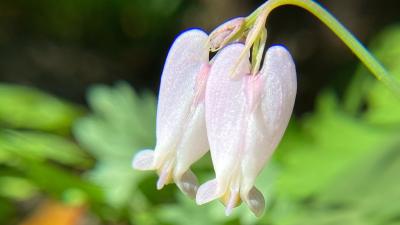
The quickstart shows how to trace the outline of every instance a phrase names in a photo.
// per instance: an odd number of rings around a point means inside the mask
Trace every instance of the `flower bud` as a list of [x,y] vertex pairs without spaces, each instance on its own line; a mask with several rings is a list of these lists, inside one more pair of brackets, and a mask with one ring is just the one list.
[[235,39],[239,39],[241,37],[237,37],[237,34],[244,28],[245,22],[245,18],[243,17],[239,17],[230,20],[226,22],[218,27],[211,33],[209,38],[210,40],[210,50],[213,52],[217,51]]

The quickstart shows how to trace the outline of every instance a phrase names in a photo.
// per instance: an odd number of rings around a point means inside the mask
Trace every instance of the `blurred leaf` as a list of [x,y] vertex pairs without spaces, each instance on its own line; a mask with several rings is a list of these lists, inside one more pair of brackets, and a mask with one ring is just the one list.
[[3,224],[12,224],[12,221],[14,221],[16,217],[16,215],[15,208],[11,207],[14,205],[11,202],[7,201],[3,198],[0,198],[0,222]]
[[133,171],[131,167],[131,161],[135,151],[154,146],[155,114],[155,98],[148,94],[138,97],[128,84],[120,82],[114,87],[98,86],[94,87],[89,91],[88,98],[89,103],[94,112],[89,116],[78,121],[74,129],[74,133],[79,142],[99,160],[95,169],[88,174],[89,178],[102,186],[107,193],[107,198],[110,204],[116,207],[120,207],[126,205],[132,197],[135,189],[142,178],[149,174]]
[[53,131],[65,133],[69,131],[72,123],[76,118],[82,114],[82,110],[80,108],[68,103],[62,101],[56,98],[32,88],[8,84],[0,84],[0,122],[11,128],[25,128],[42,130],[47,131]]
[[[3,153],[10,155],[16,155],[38,161],[43,161],[49,159],[64,164],[68,165],[87,166],[90,161],[87,157],[77,145],[69,140],[57,135],[32,131],[16,131],[0,129],[0,157]],[[15,157],[8,156],[6,164],[12,164]],[[1,156],[0,161],[1,163]]]
[[377,151],[396,140],[398,136],[390,131],[367,125],[358,120],[347,116],[338,109],[338,104],[332,93],[326,93],[320,97],[315,115],[311,116],[302,122],[302,128],[297,136],[289,136],[283,140],[283,144],[279,147],[281,166],[282,169],[276,189],[282,196],[290,196],[295,199],[300,199],[309,197],[323,190],[327,187],[339,176],[344,173],[355,163],[359,161],[361,157],[372,152]]
[[0,176],[0,196],[16,200],[26,200],[33,197],[37,192],[38,191],[36,187],[28,180],[24,178],[19,177],[5,176]]
[[[366,114],[366,119],[374,123],[379,124],[394,126],[400,125],[400,100],[387,90],[388,89],[376,80],[368,92],[368,110]],[[391,74],[396,77],[399,82],[400,82],[400,32],[400,26],[397,25],[387,29],[378,37],[373,46],[374,51],[377,56],[383,63]]]
[[400,168],[400,153],[398,144],[380,151],[373,152],[361,158],[359,162],[354,164],[340,176],[327,188],[317,196],[310,200],[308,204],[295,205],[290,214],[286,214],[286,217],[280,220],[276,224],[291,224],[306,225],[310,224],[319,225],[331,224],[374,225],[395,223],[400,221],[398,217],[400,210],[400,203],[394,199],[400,199],[400,182],[394,178],[398,176],[398,172]]
[[[398,177],[400,169],[400,141],[397,144],[390,147],[384,148],[370,155],[366,155],[360,163],[354,165],[352,169],[341,177],[327,190],[319,201],[340,204],[359,208],[361,212],[368,215],[370,219],[374,219],[376,224],[384,224],[387,219],[396,218],[400,211],[400,202],[392,199],[400,199],[400,182],[394,178]],[[352,185],[347,185],[350,181]]]
[[224,224],[229,221],[234,219],[231,217],[226,217],[223,212],[224,210],[223,205],[220,203],[215,201],[207,205],[199,206],[192,200],[181,194],[177,194],[177,198],[178,200],[177,204],[169,204],[161,206],[157,211],[157,216],[160,220],[165,222],[169,224],[180,225],[185,225],[189,224],[193,225],[214,224]]
[[103,199],[103,193],[100,187],[83,180],[80,177],[68,172],[48,163],[41,163],[34,161],[28,161],[25,159],[21,159],[23,160],[19,168],[25,175],[29,179],[38,187],[55,197],[59,199],[63,199],[66,194],[68,198],[70,191],[81,191],[91,202],[101,203]]

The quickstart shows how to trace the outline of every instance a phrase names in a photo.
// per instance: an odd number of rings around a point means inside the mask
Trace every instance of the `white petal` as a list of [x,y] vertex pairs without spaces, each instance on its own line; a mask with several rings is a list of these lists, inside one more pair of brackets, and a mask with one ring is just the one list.
[[[237,68],[236,65],[239,61],[239,56],[243,50],[244,44],[233,44],[226,47],[219,52],[214,61],[210,73],[206,91],[206,124],[212,159],[218,183],[217,190],[209,190],[214,187],[209,182],[199,188],[197,201],[203,203],[219,197],[225,192],[228,187],[228,183],[232,177],[237,175],[233,169],[238,167],[240,152],[243,139],[242,140],[243,132],[245,107],[243,107],[245,103],[245,95],[243,89],[242,77],[250,72],[250,64],[248,60],[243,60]],[[235,66],[237,69],[235,79],[232,79],[229,74]]]
[[218,184],[216,179],[213,179],[201,185],[198,190],[196,197],[196,203],[199,205],[201,205],[209,202],[220,197],[223,193],[223,192],[218,190]]
[[153,164],[154,160],[154,151],[150,150],[142,150],[136,154],[132,163],[132,167],[135,169],[140,170],[153,170],[155,169]]
[[289,52],[283,46],[273,46],[267,51],[263,68],[259,75],[265,79],[265,83],[261,107],[263,112],[263,116],[268,129],[271,134],[275,134],[276,139],[275,140],[277,145],[286,128],[292,113],[294,105],[297,88],[297,82],[295,65]]
[[[295,99],[297,86],[295,66],[292,58],[289,52],[283,46],[274,46],[269,48],[266,54],[263,67],[258,76],[260,76],[253,86],[258,86],[256,89],[261,92],[260,96],[261,112],[256,112],[254,116],[254,126],[264,124],[258,127],[259,131],[252,132],[251,136],[255,136],[253,146],[250,146],[243,161],[249,161],[242,164],[248,167],[242,172],[248,175],[253,174],[257,176],[260,171],[264,166],[266,161],[271,155],[276,148],[282,137],[287,126],[292,113]],[[258,82],[262,83],[262,85],[256,84]]]
[[234,68],[244,47],[244,44],[233,44],[221,50],[217,56],[214,62],[210,73],[206,91],[206,123],[210,147],[216,151],[211,151],[212,158],[217,178],[224,177],[229,173],[231,168],[230,164],[237,160],[236,158],[239,150],[241,132],[244,124],[241,118],[244,113],[245,96],[243,90],[243,83],[241,79],[244,74],[250,72],[249,67],[249,62],[244,59],[242,64],[238,69],[237,75],[235,80],[231,79],[228,73]]
[[205,124],[204,100],[206,83],[207,83],[209,68],[208,48],[207,43],[208,35],[202,31],[193,29],[182,33],[174,42],[168,54],[162,75],[158,102],[157,115],[157,125],[156,132],[157,142],[154,153],[151,157],[146,157],[139,155],[135,157],[134,164],[135,168],[142,169],[152,169],[157,170],[159,177],[157,184],[158,189],[174,181],[182,191],[193,198],[198,186],[196,177],[190,170],[190,166],[209,150]]
[[235,80],[230,79],[230,70],[237,61],[244,46],[239,44],[226,47],[218,54],[211,70],[206,93],[206,122],[213,163],[216,173],[216,181],[200,186],[197,197],[197,202],[203,203],[221,197],[226,205],[226,214],[229,214],[238,202],[238,194],[258,217],[263,213],[265,206],[263,194],[254,187],[256,178],[275,149],[281,138],[286,128],[292,112],[296,93],[296,75],[293,61],[289,53],[282,47],[278,46],[270,48],[267,52],[262,71],[254,77],[249,75],[249,63],[247,59],[240,67]]
[[177,158],[175,172],[174,177],[178,178],[184,174],[187,171],[191,165],[204,155],[209,149],[205,121],[205,109],[204,103],[200,103],[196,108],[186,125],[184,130],[179,144],[176,149],[177,150],[176,157]]
[[177,133],[182,132],[184,122],[187,118],[195,92],[196,78],[200,71],[203,64],[208,62],[208,50],[206,45],[208,36],[203,31],[194,29],[181,34],[175,41],[168,54],[162,75],[159,93],[157,112],[157,142],[162,143],[178,139]]

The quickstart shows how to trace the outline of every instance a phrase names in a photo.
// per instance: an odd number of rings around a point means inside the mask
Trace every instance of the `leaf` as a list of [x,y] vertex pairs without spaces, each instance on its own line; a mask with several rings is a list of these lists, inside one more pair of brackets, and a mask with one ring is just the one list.
[[72,191],[79,192],[84,196],[80,196],[80,198],[87,198],[87,200],[94,202],[98,204],[103,202],[103,190],[98,186],[83,180],[80,177],[68,172],[48,163],[41,163],[34,161],[30,161],[22,158],[22,162],[19,170],[24,173],[27,178],[39,188],[45,191],[52,196],[62,200],[65,196]]
[[98,161],[94,169],[87,174],[89,178],[104,188],[106,192],[108,202],[115,207],[121,207],[126,205],[132,197],[137,186],[144,177],[149,174],[131,170],[131,161],[135,152],[141,149],[153,147],[155,138],[155,100],[153,96],[146,94],[140,97],[132,90],[128,84],[121,82],[115,85],[115,87],[95,86],[89,91],[88,98],[89,104],[93,110],[93,114],[79,120],[74,127],[74,135],[82,146],[95,156]]
[[229,221],[231,221],[235,218],[227,217],[222,213],[224,209],[222,204],[218,202],[213,202],[209,204],[202,206],[198,206],[194,201],[181,194],[177,195],[178,202],[175,204],[167,204],[160,207],[156,210],[156,215],[160,220],[170,224],[181,225],[185,225],[189,224],[193,225],[214,224],[224,224]]
[[[395,219],[400,211],[400,202],[392,200],[400,198],[400,182],[396,179],[400,170],[400,149],[399,151],[400,142],[397,142],[372,154],[366,155],[360,163],[353,165],[353,168],[341,177],[323,193],[319,201],[323,203],[338,204],[346,205],[359,208],[359,211],[366,215],[377,224],[384,224],[391,219]],[[348,185],[350,183],[353,185]]]
[[89,165],[90,161],[80,148],[73,142],[67,139],[57,135],[33,131],[17,131],[0,129],[0,155],[8,155],[3,162],[10,165],[14,160],[15,156],[19,156],[36,161],[53,160],[60,163],[68,165],[73,165],[83,167]]
[[357,162],[365,155],[378,150],[398,137],[393,132],[377,128],[366,124],[341,112],[335,99],[331,93],[326,93],[320,97],[317,111],[314,115],[302,121],[302,126],[297,136],[291,135],[285,138],[278,150],[280,153],[279,159],[281,163],[281,172],[276,189],[278,193],[284,196],[290,196],[295,199],[301,199],[309,197],[321,191],[327,187],[339,176],[347,171],[353,164]]
[[30,181],[25,178],[13,176],[0,176],[0,196],[8,198],[15,200],[26,200],[33,197],[37,192],[38,191],[36,187]]
[[[381,84],[381,82],[375,81],[368,91],[368,109],[365,115],[366,119],[372,123],[391,126],[396,126],[400,125],[400,100],[391,93],[386,87]],[[400,39],[400,26],[394,26],[387,29],[375,40],[373,48],[376,55],[383,63],[391,74],[400,82],[400,44],[398,40]]]
[[53,131],[61,133],[68,133],[73,121],[83,113],[81,108],[65,102],[35,89],[26,87],[8,84],[0,84],[0,123],[4,124],[8,127],[13,128],[24,128],[41,130],[46,131]]

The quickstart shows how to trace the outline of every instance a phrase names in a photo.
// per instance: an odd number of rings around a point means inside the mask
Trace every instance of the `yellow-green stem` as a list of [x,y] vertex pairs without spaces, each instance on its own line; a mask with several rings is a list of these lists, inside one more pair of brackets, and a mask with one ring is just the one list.
[[267,12],[263,15],[268,15],[272,10],[280,6],[287,5],[294,5],[302,8],[308,11],[319,19],[339,37],[371,72],[374,76],[391,90],[396,96],[400,98],[400,85],[396,79],[388,73],[386,69],[382,65],[363,45],[358,39],[354,36],[338,21],[326,10],[318,4],[310,0],[269,0],[262,5],[247,18],[246,22],[248,25],[253,24],[262,11]]

